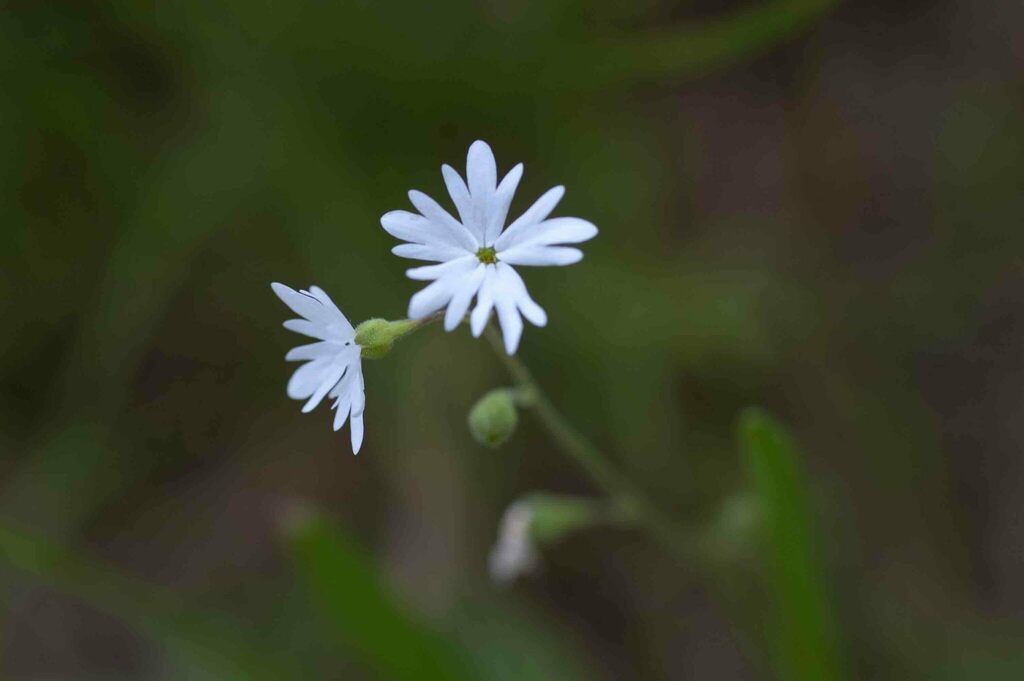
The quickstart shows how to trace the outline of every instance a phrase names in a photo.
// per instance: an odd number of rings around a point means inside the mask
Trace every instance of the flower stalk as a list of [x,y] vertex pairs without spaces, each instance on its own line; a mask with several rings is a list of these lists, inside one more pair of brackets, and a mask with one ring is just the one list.
[[355,328],[355,342],[361,349],[361,357],[367,359],[379,359],[387,355],[396,341],[413,332],[432,321],[440,319],[440,315],[434,315],[421,319],[406,319],[391,321],[380,318],[374,318],[364,321]]
[[514,355],[508,355],[504,350],[500,334],[489,326],[484,334],[497,355],[522,392],[531,396],[530,406],[553,439],[589,476],[595,484],[602,488],[610,497],[612,502],[625,515],[636,519],[637,523],[646,527],[659,543],[674,556],[685,561],[703,561],[695,538],[663,513],[647,496],[620,473],[611,461],[564,418],[547,397],[525,364]]

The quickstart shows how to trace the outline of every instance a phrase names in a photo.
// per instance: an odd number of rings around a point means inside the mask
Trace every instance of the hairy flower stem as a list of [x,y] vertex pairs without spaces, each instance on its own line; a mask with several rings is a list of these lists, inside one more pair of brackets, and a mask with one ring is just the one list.
[[658,542],[675,557],[687,562],[697,561],[703,563],[703,557],[690,533],[680,528],[648,499],[646,495],[621,474],[607,457],[569,423],[557,410],[540,387],[525,364],[514,355],[508,355],[504,350],[501,335],[489,325],[485,332],[486,337],[521,391],[531,397],[530,405],[555,442],[579,465],[583,468],[593,481],[607,492],[616,506],[648,529]]

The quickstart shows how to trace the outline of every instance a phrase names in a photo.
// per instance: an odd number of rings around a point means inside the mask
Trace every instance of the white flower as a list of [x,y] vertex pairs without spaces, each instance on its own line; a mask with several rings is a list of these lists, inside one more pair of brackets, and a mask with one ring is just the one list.
[[457,220],[429,196],[415,190],[409,192],[410,200],[419,213],[392,210],[380,219],[386,232],[406,242],[392,250],[401,257],[442,263],[407,270],[409,278],[434,282],[411,297],[408,316],[418,320],[448,306],[443,324],[449,332],[463,320],[475,295],[477,301],[470,318],[473,336],[480,336],[493,309],[497,312],[507,353],[514,354],[523,331],[523,317],[539,327],[547,323],[546,312],[532,300],[521,277],[512,266],[570,265],[583,258],[579,249],[558,245],[583,242],[597,235],[597,227],[582,219],[569,217],[547,218],[565,192],[562,186],[554,187],[541,196],[528,210],[503,230],[513,195],[524,171],[519,163],[498,183],[495,159],[488,144],[476,140],[468,150],[466,182],[451,166],[442,166],[443,177],[459,216]]
[[519,500],[511,505],[506,511],[501,522],[498,539],[489,556],[489,569],[492,579],[500,583],[510,583],[520,576],[534,571],[540,566],[540,558],[531,536],[532,512],[532,504],[526,500]]
[[296,347],[287,353],[286,360],[307,361],[292,374],[287,386],[287,395],[293,399],[308,399],[302,409],[303,413],[313,410],[326,396],[334,399],[335,416],[333,426],[337,432],[350,417],[351,442],[353,453],[358,453],[363,439],[363,414],[365,406],[364,384],[360,355],[361,349],[355,342],[355,330],[346,317],[323,290],[315,286],[298,292],[280,283],[272,283],[272,290],[292,310],[304,318],[285,321],[284,328],[318,339],[318,342]]

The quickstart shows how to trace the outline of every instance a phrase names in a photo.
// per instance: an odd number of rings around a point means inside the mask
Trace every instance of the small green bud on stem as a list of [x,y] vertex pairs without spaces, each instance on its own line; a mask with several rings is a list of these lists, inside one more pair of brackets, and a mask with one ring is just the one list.
[[486,393],[473,407],[468,414],[468,424],[471,434],[477,442],[487,447],[496,448],[508,440],[514,432],[518,422],[518,414],[516,406],[516,390],[509,388],[499,388]]

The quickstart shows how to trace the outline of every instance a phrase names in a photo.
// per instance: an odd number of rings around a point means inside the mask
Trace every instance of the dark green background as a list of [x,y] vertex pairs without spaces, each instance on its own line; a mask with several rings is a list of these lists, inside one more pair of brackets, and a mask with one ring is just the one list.
[[476,397],[507,380],[485,343],[434,327],[408,338],[384,361],[366,362],[366,443],[356,458],[324,407],[306,416],[285,395],[285,351],[297,342],[267,284],[322,285],[352,319],[401,317],[414,290],[377,220],[415,187],[442,199],[441,162],[463,169],[466,149],[478,137],[493,145],[502,172],[521,160],[527,167],[513,214],[555,183],[568,186],[558,214],[588,218],[602,229],[579,266],[522,271],[551,323],[526,330],[520,353],[569,418],[659,502],[686,523],[713,523],[721,503],[748,484],[732,429],[744,406],[762,404],[789,425],[801,447],[836,620],[848,678],[1013,679],[1024,677],[1024,396],[1024,233],[1021,8],[1016,2],[663,1],[253,2],[11,2],[0,11],[0,403],[0,674],[11,679],[445,678],[530,679],[752,679],[772,676],[735,627],[736,607],[715,583],[629,530],[583,533],[545,552],[545,572],[505,590],[487,580],[486,557],[504,507],[526,492],[594,492],[527,414],[511,443],[494,452],[474,445],[463,422]]

